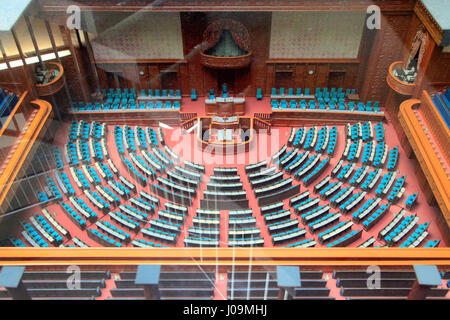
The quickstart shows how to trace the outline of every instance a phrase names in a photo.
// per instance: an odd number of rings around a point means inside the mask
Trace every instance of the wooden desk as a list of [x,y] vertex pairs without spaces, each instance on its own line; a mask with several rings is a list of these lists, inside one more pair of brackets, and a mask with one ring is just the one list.
[[216,116],[213,116],[211,122],[211,128],[226,129],[226,128],[237,129],[239,126],[239,118],[236,116],[225,118],[220,117]]
[[359,101],[360,99],[358,94],[349,94],[348,96],[348,100],[353,101]]
[[223,98],[219,97],[215,99],[205,99],[205,113],[208,115],[224,115],[224,116],[243,115],[245,112],[245,98]]

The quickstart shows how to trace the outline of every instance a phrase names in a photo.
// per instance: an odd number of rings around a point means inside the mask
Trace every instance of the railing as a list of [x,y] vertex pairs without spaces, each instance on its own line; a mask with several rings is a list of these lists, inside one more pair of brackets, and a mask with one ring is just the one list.
[[251,57],[252,53],[251,52],[245,55],[240,56],[226,57],[221,57],[208,55],[200,51],[200,61],[204,66],[217,69],[232,69],[243,68],[249,65],[251,61]]
[[412,84],[404,82],[395,77],[393,73],[393,70],[398,68],[402,68],[405,64],[401,61],[396,61],[390,65],[388,73],[386,80],[390,87],[395,91],[400,94],[410,96],[412,95],[414,91],[416,86],[414,83]]
[[183,122],[197,117],[197,113],[191,112],[189,113],[180,113],[181,121],[183,121]]
[[396,268],[418,264],[433,265],[450,269],[450,248],[318,248],[171,248],[167,249],[163,248],[55,248],[11,248],[1,247],[0,252],[0,265],[48,266],[61,265],[86,265],[107,266],[113,269],[118,267],[143,264],[157,264],[179,266],[187,266],[204,265],[228,267],[233,265],[240,266],[262,266],[297,265],[314,268],[319,268],[325,272],[331,272],[337,267],[344,268],[348,267],[376,265],[382,267]]
[[421,103],[421,101],[416,99],[408,99],[400,105],[399,120],[411,145],[424,172],[430,186],[441,210],[447,225],[446,227],[450,229],[450,192],[450,182],[434,150],[420,124],[414,112],[413,107],[416,105]]
[[[43,127],[51,113],[52,109],[51,105],[47,102],[42,100],[35,100],[30,102],[36,106],[37,108],[27,121],[21,135],[17,139],[16,143],[12,146],[6,158],[1,165],[0,172],[0,205],[2,204],[10,188],[29,153],[36,139],[39,135]],[[12,115],[14,115],[17,110],[22,104],[25,93],[13,111]],[[0,138],[7,126],[6,123],[0,132]]]
[[57,70],[58,68],[59,74],[56,76],[57,77],[48,83],[42,84],[36,84],[35,86],[40,97],[41,96],[46,96],[54,94],[61,90],[65,83],[64,70],[61,64],[56,62],[48,62],[48,66],[51,67],[51,66],[56,67]]
[[434,138],[437,142],[445,158],[445,160],[448,164],[450,161],[450,131],[439,112],[432,101],[428,93],[424,90],[421,97],[422,103],[419,109],[422,115],[423,115]]
[[262,120],[258,118],[254,118],[254,128],[257,130],[261,129],[266,130],[267,130],[267,134],[271,135],[271,125],[269,122]]
[[181,127],[185,130],[187,130],[194,126],[198,119],[196,116],[195,118],[191,118],[181,123]]
[[271,120],[271,113],[254,113],[254,117],[257,118],[264,120],[268,122]]

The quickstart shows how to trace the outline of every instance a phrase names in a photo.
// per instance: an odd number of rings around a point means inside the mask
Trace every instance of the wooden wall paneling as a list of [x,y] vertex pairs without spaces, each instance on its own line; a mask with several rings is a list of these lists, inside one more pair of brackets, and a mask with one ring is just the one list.
[[431,59],[432,63],[429,64],[426,73],[425,83],[423,84],[422,88],[430,92],[438,91],[450,86],[450,53],[441,51],[444,49],[441,47],[435,46]]
[[387,96],[388,88],[386,78],[390,64],[401,59],[401,54],[404,43],[404,39],[409,27],[411,17],[411,13],[401,13],[389,15],[385,13],[381,15],[381,29],[376,31],[373,48],[370,55],[361,89],[361,99],[365,100],[380,101],[383,106]]
[[268,92],[264,92],[264,88],[268,88],[266,83],[268,71],[266,61],[269,55],[270,40],[271,32],[271,19],[272,15],[271,12],[261,12],[257,13],[241,14],[242,18],[240,20],[248,29],[251,36],[252,51],[253,53],[252,61],[250,65],[249,84],[251,88],[248,94],[255,96],[257,87],[263,89],[263,94],[270,94],[270,88]]
[[294,76],[294,87],[296,88],[300,88],[302,89],[302,93],[304,93],[305,83],[305,65],[303,64],[296,64],[295,69]]
[[135,64],[125,64],[123,67],[123,75],[125,79],[127,84],[126,88],[138,88],[138,85],[139,81],[138,76],[137,65]]
[[418,67],[418,74],[415,81],[416,86],[413,94],[413,98],[418,98],[422,95],[423,87],[427,83],[432,81],[426,77],[427,73],[427,69],[430,64],[433,53],[437,45],[432,39],[431,36],[429,36],[423,56],[420,64]]
[[190,94],[191,89],[196,89],[198,95],[201,96],[204,92],[204,84],[203,67],[200,63],[199,52],[202,41],[202,35],[207,23],[207,17],[205,12],[182,12],[180,14],[181,20],[182,34],[184,46],[184,56],[187,63],[187,76],[188,90]]
[[83,34],[85,42],[86,47],[87,59],[89,63],[90,67],[89,71],[90,70],[97,89],[100,90],[101,88],[99,77],[97,72],[97,68],[95,66],[95,60],[93,51],[88,32],[84,30]]
[[[64,24],[59,26],[62,38],[66,47],[68,47],[71,53],[71,59],[67,59],[67,63],[65,69],[66,79],[77,79],[78,84],[77,86],[76,81],[72,81],[71,84],[73,86],[71,92],[73,96],[78,97],[86,102],[89,101],[90,91],[87,82],[86,76],[86,71],[84,67],[81,53],[79,48],[74,46],[74,42],[72,38],[73,34]],[[68,71],[66,67],[70,68]]]
[[271,92],[271,90],[274,86],[275,74],[275,65],[273,64],[268,64],[266,68],[266,76],[265,95],[266,95],[270,96]]
[[148,66],[149,88],[154,89],[161,89],[161,85],[160,70],[158,65],[156,64],[151,64],[149,65]]
[[249,87],[246,91],[246,95],[256,95],[256,88],[262,88],[264,92],[269,86],[269,92],[264,94],[270,94],[270,90],[271,84],[267,85],[267,75],[268,73],[266,63],[269,48],[270,36],[270,30],[271,12],[229,12],[225,13],[217,12],[181,12],[181,20],[185,58],[187,62],[188,76],[188,92],[192,88],[196,88],[199,95],[206,94],[212,89],[216,89],[217,85],[217,78],[213,79],[213,73],[210,69],[202,67],[198,53],[201,46],[203,33],[206,28],[211,22],[224,17],[237,20],[245,25],[249,32],[251,37],[252,59],[249,71],[245,69],[236,70],[236,77],[235,82],[243,91]]
[[203,70],[203,80],[204,78],[203,85],[203,94],[208,97],[210,89],[213,89],[217,95],[219,88],[218,89],[217,74],[217,70],[212,69],[204,67]]
[[103,67],[100,66],[102,65],[96,65],[96,67],[97,73],[99,78],[100,86],[102,89],[108,89],[108,85],[106,73]]
[[139,89],[141,90],[143,89],[148,90],[149,88],[149,72],[147,64],[138,64],[137,67],[138,76],[139,80]]
[[186,64],[180,64],[179,69],[179,84],[182,95],[190,96],[191,91],[189,87],[189,81],[188,76],[189,78],[188,69],[188,68]]
[[[359,65],[355,66],[354,73],[355,71],[354,80],[353,84],[348,82],[346,78],[346,87],[350,89],[356,89],[358,93],[361,93],[362,84],[365,78],[365,74],[366,68],[368,64],[369,58],[374,47],[374,42],[376,30],[371,30],[365,27],[364,26],[363,33],[361,39],[360,47],[358,57],[360,62]],[[367,15],[366,20],[367,22]]]
[[[317,65],[315,64],[306,64],[305,67],[306,70],[305,75],[305,88],[309,88],[312,93],[314,92],[316,86],[317,72]],[[312,74],[310,74],[310,71],[312,71]]]
[[256,91],[254,90],[252,85],[250,81],[250,67],[249,67],[238,70],[235,70],[234,92],[235,96],[237,94],[242,94],[245,96],[252,96],[256,95]]
[[321,88],[328,87],[328,74],[329,76],[330,65],[328,64],[319,64],[317,67],[317,75],[315,87],[319,87]]
[[341,87],[344,89],[352,89],[357,87],[357,78],[360,64],[356,64],[358,65],[337,65],[333,66],[333,71],[339,72],[343,72],[344,74],[343,78]]

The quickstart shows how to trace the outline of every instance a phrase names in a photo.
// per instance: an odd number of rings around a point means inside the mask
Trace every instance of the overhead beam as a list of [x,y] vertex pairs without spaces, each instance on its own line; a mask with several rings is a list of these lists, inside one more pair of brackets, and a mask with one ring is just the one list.
[[233,1],[229,0],[221,1],[195,1],[191,0],[183,1],[173,1],[169,0],[163,1],[157,5],[144,1],[140,4],[136,4],[135,0],[131,5],[118,0],[116,3],[109,1],[102,2],[98,1],[72,1],[50,0],[44,0],[40,2],[40,10],[50,12],[66,12],[68,6],[72,4],[79,6],[81,11],[109,11],[132,12],[138,11],[149,12],[187,12],[230,11],[365,11],[369,5],[378,5],[382,11],[413,11],[414,0],[377,1],[371,0],[352,1],[354,0],[309,0],[287,1],[283,2],[270,0],[262,1]]

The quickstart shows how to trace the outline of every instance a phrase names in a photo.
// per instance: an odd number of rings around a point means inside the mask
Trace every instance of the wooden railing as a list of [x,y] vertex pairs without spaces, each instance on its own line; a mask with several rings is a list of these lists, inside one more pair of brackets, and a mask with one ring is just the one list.
[[[36,110],[28,120],[24,128],[23,129],[24,131],[22,135],[18,137],[16,143],[11,149],[10,153],[0,169],[0,206],[1,206],[10,188],[29,153],[36,139],[39,135],[43,127],[51,113],[52,109],[51,104],[43,100],[35,100],[30,102],[38,108]],[[4,133],[1,130],[0,133]],[[19,101],[22,103],[23,100]]]
[[191,112],[185,112],[181,113],[180,111],[180,117],[182,122],[189,120],[190,120],[197,117],[197,113]]
[[221,69],[232,69],[243,68],[249,65],[251,61],[252,52],[241,56],[224,57],[214,56],[208,55],[200,51],[200,63],[205,66],[210,68]]
[[260,119],[264,120],[268,122],[270,122],[271,118],[271,113],[254,113],[254,117]]
[[419,108],[419,110],[425,119],[428,125],[428,127],[441,150],[444,157],[448,164],[450,161],[450,131],[436,107],[432,101],[430,95],[424,90],[420,99],[422,102]]
[[421,103],[421,101],[416,99],[408,99],[400,105],[399,120],[412,147],[434,195],[441,210],[447,225],[447,231],[450,230],[450,191],[450,182],[439,160],[437,155],[428,139],[415,114],[413,108],[416,105]]
[[194,126],[195,124],[198,120],[198,118],[196,117],[183,121],[181,124],[181,127],[185,130],[187,130]]
[[35,86],[40,97],[41,96],[47,96],[52,95],[56,93],[61,90],[65,83],[64,70],[61,64],[56,62],[48,62],[48,66],[51,67],[58,69],[58,75],[53,80],[48,83],[42,84],[36,84]]
[[266,130],[269,135],[271,134],[271,125],[269,122],[262,120],[258,118],[254,118],[254,127],[256,130],[260,130],[261,129]]
[[298,265],[310,269],[317,268],[325,272],[331,272],[337,267],[342,268],[374,265],[391,269],[409,267],[417,264],[436,265],[440,267],[441,271],[450,269],[450,248],[305,248],[167,248],[72,248],[9,248],[1,247],[0,252],[0,265],[46,266],[65,265],[74,265],[107,266],[112,269],[141,264],[158,264],[184,267],[197,265],[208,266],[216,265],[226,268],[233,266],[256,266]]
[[386,80],[388,84],[391,88],[392,89],[398,93],[403,95],[410,96],[412,95],[415,89],[416,86],[413,82],[412,84],[404,82],[398,79],[393,73],[394,70],[398,68],[403,68],[405,64],[401,61],[396,61],[390,65],[386,79]]

